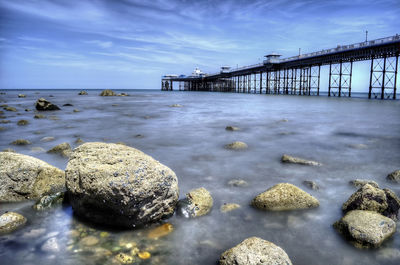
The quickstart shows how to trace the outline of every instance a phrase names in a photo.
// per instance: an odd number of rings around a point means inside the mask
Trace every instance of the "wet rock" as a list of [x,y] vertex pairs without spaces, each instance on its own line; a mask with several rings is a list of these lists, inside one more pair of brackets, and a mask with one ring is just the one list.
[[387,176],[387,179],[394,182],[400,183],[400,170],[397,170],[391,173]]
[[125,93],[120,93],[116,96],[129,96],[129,94]]
[[379,188],[379,186],[377,182],[371,180],[361,179],[356,179],[351,181],[348,183],[358,188],[360,188],[366,184],[368,184],[376,188]]
[[151,239],[155,239],[166,236],[166,235],[170,234],[173,230],[174,229],[172,224],[168,223],[163,224],[149,231],[147,235],[147,238]]
[[45,152],[45,150],[41,147],[32,147],[30,150],[33,152],[37,153],[41,152]]
[[303,184],[309,188],[313,190],[319,190],[319,186],[316,183],[316,182],[308,180],[304,180],[306,181],[303,181]]
[[66,143],[62,143],[54,147],[47,151],[47,153],[54,153],[59,154],[65,157],[70,157],[70,156],[72,152],[71,145],[70,147],[69,143],[64,142]]
[[123,264],[130,264],[134,262],[134,258],[131,256],[127,254],[120,252],[122,253],[117,254],[115,257],[116,260]]
[[89,94],[85,91],[83,90],[79,92],[78,95],[87,95]]
[[241,207],[239,204],[233,203],[225,203],[220,207],[220,211],[223,212],[223,213],[232,211],[237,209]]
[[73,104],[67,103],[65,104],[62,105],[64,106],[73,106]]
[[319,207],[319,201],[308,193],[293,185],[288,183],[280,183],[270,188],[264,192],[256,196],[251,203],[255,207],[264,210],[280,211],[285,210],[305,209],[310,208]]
[[116,93],[113,91],[109,89],[105,89],[107,90],[103,90],[100,94],[100,96],[116,96]]
[[93,236],[86,236],[88,237],[84,237],[80,242],[80,244],[84,245],[85,246],[93,246],[99,243],[99,239],[97,237]]
[[56,140],[55,139],[55,137],[52,137],[48,136],[47,137],[43,137],[43,138],[39,140],[43,142],[48,142]]
[[77,109],[74,109],[73,112],[76,113],[81,111]]
[[333,225],[339,232],[343,234],[357,247],[363,248],[378,247],[382,244],[382,242],[394,234],[396,230],[396,223],[391,219],[373,211],[358,210],[354,210],[348,212],[343,218],[338,221]]
[[31,142],[27,140],[23,139],[18,139],[12,142],[11,143],[11,144],[16,145],[27,145],[31,144]]
[[42,114],[35,114],[34,117],[36,119],[42,119],[46,118],[46,116]]
[[25,217],[20,214],[13,212],[6,212],[0,216],[0,234],[4,234],[12,232],[12,231],[16,230],[25,224],[27,220]]
[[213,199],[211,195],[205,188],[201,187],[202,188],[195,189],[186,194],[186,198],[179,201],[178,206],[178,213],[187,218],[192,218],[205,215],[210,211],[213,205]]
[[246,187],[248,186],[248,182],[244,180],[240,179],[232,179],[234,180],[230,180],[228,183],[229,186],[236,187]]
[[77,138],[75,141],[75,144],[81,144],[85,142],[81,139],[81,138]]
[[12,122],[9,120],[0,120],[0,123],[5,124]]
[[70,201],[75,213],[94,222],[118,226],[131,227],[157,221],[172,215],[175,209],[179,194],[177,177],[173,171],[139,150],[124,145],[90,142],[75,148],[66,168],[66,183]]
[[230,131],[237,131],[241,129],[239,127],[231,126],[227,126],[225,129],[225,130]]
[[37,100],[35,106],[38,111],[47,111],[60,110],[60,108],[58,106],[43,98],[41,98]]
[[32,111],[32,109],[25,109],[26,112]]
[[348,144],[348,147],[355,149],[361,149],[359,150],[363,149],[367,149],[368,147],[367,145],[363,144]]
[[236,150],[242,150],[248,148],[248,145],[246,143],[238,141],[235,141],[235,142],[225,145],[226,150],[227,149]]
[[169,106],[172,107],[179,107],[177,108],[182,107],[184,107],[182,105],[178,104],[173,104]]
[[10,148],[5,148],[7,149],[3,149],[2,152],[15,152],[13,153],[17,152],[15,150]]
[[46,195],[40,198],[33,206],[34,209],[40,211],[49,209],[58,205],[61,205],[64,199],[64,192],[60,192],[50,195]]
[[18,98],[25,98],[27,96],[24,94],[18,94]]
[[4,110],[8,111],[17,112],[17,109],[15,107],[7,106],[3,108]]
[[30,123],[26,120],[19,120],[17,123],[17,125],[22,126],[27,125]]
[[344,213],[354,210],[363,210],[374,211],[392,219],[397,221],[398,212],[400,208],[400,200],[392,190],[388,189],[380,189],[373,186],[369,184],[366,184],[360,188],[360,189],[350,196],[350,198],[343,204],[342,209]]
[[6,152],[0,152],[0,201],[20,201],[28,199],[37,199],[45,195],[55,193],[64,189],[65,185],[64,171],[52,166],[45,162],[30,156],[16,153]]
[[302,159],[302,158],[295,157],[284,154],[281,159],[282,162],[285,163],[299,164],[302,165],[318,166],[323,165],[320,163],[315,161]]
[[45,252],[51,252],[55,253],[60,251],[60,246],[58,241],[56,237],[51,237],[45,241],[41,247],[41,250]]
[[236,246],[224,252],[221,256],[219,262],[220,265],[257,265],[261,264],[286,265],[292,265],[292,263],[288,256],[284,250],[278,246],[268,241],[256,237],[252,237],[245,240]]

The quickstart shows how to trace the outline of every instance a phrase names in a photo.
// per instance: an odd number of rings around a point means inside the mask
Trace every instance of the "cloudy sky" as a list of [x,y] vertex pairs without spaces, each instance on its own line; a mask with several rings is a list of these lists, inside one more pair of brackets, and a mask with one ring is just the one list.
[[315,0],[274,0],[268,1],[236,0],[222,1],[151,0],[0,0],[0,88],[160,88],[160,77],[164,74],[190,74],[196,65],[206,72],[216,72],[221,65],[240,66],[258,63],[266,53],[277,52],[286,57],[297,55],[299,47],[305,53],[344,44],[365,41],[365,30],[369,31],[369,39],[391,36],[400,33],[400,0],[339,0],[335,1]]

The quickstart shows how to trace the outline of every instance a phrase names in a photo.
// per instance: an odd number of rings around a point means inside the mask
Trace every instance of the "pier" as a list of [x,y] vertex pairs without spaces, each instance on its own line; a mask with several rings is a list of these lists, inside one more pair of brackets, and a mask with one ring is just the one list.
[[321,66],[329,66],[329,79],[328,96],[339,97],[351,97],[351,89],[353,69],[353,62],[364,61],[370,61],[369,83],[368,98],[389,99],[396,99],[396,88],[400,47],[400,35],[394,36],[347,45],[343,45],[333,48],[281,59],[281,55],[273,53],[265,56],[265,60],[261,63],[233,69],[223,66],[219,72],[208,74],[198,71],[189,76],[166,75],[161,78],[161,90],[170,91],[176,89],[188,91],[210,91],[221,92],[298,95],[320,95],[320,86]]

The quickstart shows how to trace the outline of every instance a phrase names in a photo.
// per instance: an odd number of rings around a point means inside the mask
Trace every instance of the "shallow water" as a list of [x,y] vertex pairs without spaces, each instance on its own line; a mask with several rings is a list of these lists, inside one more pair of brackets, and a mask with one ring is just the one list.
[[[157,226],[129,231],[117,231],[84,223],[77,219],[68,206],[45,212],[36,212],[31,209],[32,203],[0,204],[0,214],[9,209],[24,214],[28,219],[27,226],[9,235],[0,237],[0,259],[2,264],[113,264],[112,257],[119,252],[130,252],[124,244],[134,241],[140,251],[147,250],[153,256],[146,260],[137,259],[135,264],[215,264],[222,252],[251,236],[257,236],[277,244],[285,250],[294,264],[399,264],[399,254],[391,258],[384,254],[390,251],[400,253],[400,229],[377,250],[358,250],[348,243],[332,228],[332,224],[342,216],[341,206],[356,189],[347,183],[351,180],[361,178],[375,180],[383,188],[388,187],[400,195],[400,185],[386,182],[386,175],[400,167],[400,102],[360,99],[296,96],[183,92],[129,91],[130,97],[98,97],[99,91],[89,91],[89,96],[78,96],[76,90],[25,90],[26,98],[17,98],[18,91],[5,91],[6,95],[0,95],[1,104],[17,107],[18,113],[3,111],[9,124],[0,124],[6,130],[0,131],[0,149],[13,148],[18,152],[34,156],[62,169],[67,165],[67,159],[41,151],[33,151],[31,147],[42,147],[45,151],[62,142],[69,142],[74,148],[77,137],[85,141],[123,142],[148,154],[174,170],[179,180],[181,199],[191,189],[203,186],[212,193],[214,204],[212,212],[206,216],[190,220],[174,216],[167,221],[175,228],[170,234],[158,239],[148,238],[148,231]],[[259,193],[280,182],[289,182],[307,191],[320,201],[320,207],[312,210],[279,212],[263,212],[253,208],[248,204]],[[58,119],[33,119],[34,111],[23,111],[27,108],[34,109],[34,103],[38,97],[44,97],[61,107],[62,110],[43,114],[50,116],[55,115]],[[314,167],[282,164],[279,159],[284,153],[319,161],[324,166]],[[42,244],[56,231],[60,250],[56,252],[41,251]],[[96,236],[101,241],[94,247],[84,247],[78,240],[87,234]],[[233,141],[247,142],[249,149],[241,151],[225,150],[224,145]],[[222,214],[218,208],[225,203],[238,203],[242,208]],[[250,184],[246,187],[231,187],[226,183],[233,179],[244,179]],[[320,187],[319,191],[310,190],[301,183],[305,180],[314,180]],[[11,146],[10,142],[20,138],[28,139],[33,144],[26,146]],[[45,228],[43,235],[32,238],[27,237],[29,230]],[[19,119],[26,119],[31,123],[25,127],[15,125]],[[241,127],[240,131],[225,131],[227,125]],[[39,140],[47,136],[55,137],[55,141],[43,142]],[[71,230],[79,230],[79,237],[71,236]],[[366,148],[358,149],[350,145],[364,144]],[[170,104],[182,104],[182,108],[171,108]],[[107,237],[100,237],[102,230],[109,233]],[[72,103],[73,107],[62,107],[66,103]]]

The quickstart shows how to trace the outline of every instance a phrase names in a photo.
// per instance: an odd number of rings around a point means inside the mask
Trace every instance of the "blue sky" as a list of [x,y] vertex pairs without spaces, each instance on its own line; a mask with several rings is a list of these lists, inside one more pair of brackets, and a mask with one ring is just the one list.
[[357,43],[365,40],[365,30],[369,30],[369,39],[391,36],[400,33],[400,0],[344,0],[333,1],[299,0],[295,1],[285,0],[261,1],[242,0],[218,1],[155,0],[151,1],[121,0],[0,0],[0,88],[146,88],[159,89],[161,74],[190,74],[196,65],[206,72],[217,72],[221,65],[240,66],[258,63],[266,53],[277,52],[286,57],[297,55],[300,47],[304,53],[334,47],[339,44]]

